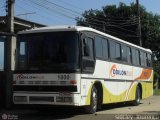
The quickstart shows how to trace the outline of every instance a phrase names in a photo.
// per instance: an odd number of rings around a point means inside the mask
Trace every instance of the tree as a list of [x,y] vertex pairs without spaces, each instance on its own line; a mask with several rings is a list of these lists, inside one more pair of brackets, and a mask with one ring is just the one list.
[[[95,10],[91,9],[83,13],[81,18],[76,18],[77,22],[77,25],[86,26],[88,26],[97,29],[101,31],[112,35],[132,43],[135,44],[139,45],[138,32],[137,30],[138,26],[137,8],[137,4],[132,3],[128,6],[124,3],[119,3],[119,6],[113,5],[108,5],[104,6],[101,10]],[[157,59],[153,61],[153,66],[154,70],[157,74],[154,75],[156,76],[160,76],[160,15],[151,13],[152,12],[147,12],[145,8],[141,5],[140,6],[140,11],[141,27],[142,37],[141,35],[142,41],[142,45],[143,47],[151,49],[153,51],[153,55],[155,55]],[[160,77],[155,77],[154,81],[158,79]]]
[[[119,3],[119,6],[113,5],[107,5],[103,7],[102,6],[102,10],[93,10],[93,9],[86,11],[81,15],[84,16],[80,18],[76,18],[77,21],[77,25],[85,26],[89,26],[91,27],[99,30],[117,37],[135,44],[139,45],[137,30],[138,22],[137,12],[137,8],[136,4],[132,3],[128,6],[124,3]],[[157,58],[160,59],[160,53],[159,55],[160,47],[160,15],[155,14],[147,12],[145,8],[141,5],[140,6],[141,21],[142,39],[143,47],[148,48],[155,52],[155,55],[157,55]]]

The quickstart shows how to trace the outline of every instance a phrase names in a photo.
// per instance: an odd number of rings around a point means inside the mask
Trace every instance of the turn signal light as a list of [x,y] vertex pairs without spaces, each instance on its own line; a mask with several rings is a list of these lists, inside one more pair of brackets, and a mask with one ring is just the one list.
[[72,85],[76,85],[77,83],[77,81],[75,80],[70,80],[70,84]]

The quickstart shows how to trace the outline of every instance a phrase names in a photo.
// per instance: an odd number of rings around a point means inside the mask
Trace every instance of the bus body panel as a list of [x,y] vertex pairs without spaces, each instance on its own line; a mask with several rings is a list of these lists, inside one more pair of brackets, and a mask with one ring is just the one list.
[[[35,33],[39,35],[42,32],[45,37],[45,32],[53,38],[55,38],[51,32],[61,32],[68,37],[68,40],[70,40],[70,36],[64,31],[70,32],[68,31],[74,32],[74,37],[72,34],[72,38],[76,37],[77,42],[74,43],[74,41],[69,44],[63,41],[64,37],[61,41],[68,45],[68,48],[64,48],[66,47],[62,45],[60,50],[63,54],[57,62],[56,64],[53,64],[53,67],[48,64],[50,61],[43,62],[39,61],[40,65],[45,64],[51,69],[47,69],[47,71],[45,74],[45,66],[40,68],[44,72],[36,72],[37,66],[31,65],[30,69],[28,66],[23,68],[23,64],[24,65],[28,63],[22,64],[22,69],[27,69],[30,73],[21,72],[19,69],[19,72],[15,72],[13,80],[13,87],[18,86],[22,86],[20,91],[14,90],[13,96],[13,100],[15,104],[39,104],[62,105],[81,106],[90,105],[91,101],[91,92],[93,85],[98,82],[102,85],[102,103],[104,104],[122,102],[131,101],[135,100],[137,86],[140,85],[141,86],[142,98],[143,99],[153,95],[153,70],[151,65],[146,66],[136,65],[132,63],[134,61],[129,62],[120,60],[115,60],[111,59],[111,54],[109,48],[113,46],[109,46],[108,51],[108,58],[103,59],[96,56],[95,40],[97,36],[99,36],[104,39],[107,40],[108,44],[113,41],[121,46],[124,44],[132,49],[137,49],[140,53],[141,51],[145,52],[143,56],[153,53],[149,50],[130,43],[109,35],[93,29],[77,26],[79,27],[66,27],[54,28],[50,27],[37,29],[19,33],[20,36],[25,36],[35,34]],[[84,51],[83,41],[85,37],[90,39],[88,44],[93,48],[92,50],[93,54],[90,58],[86,56],[84,58],[84,53],[89,56],[90,51],[88,49],[88,45]],[[71,66],[64,65],[62,57],[63,58],[67,59],[66,63],[69,63],[73,61],[77,63],[74,68],[71,63]],[[74,72],[73,73],[66,70],[66,69],[72,69],[72,67],[76,70],[78,66],[79,71],[78,73]],[[26,91],[28,90],[23,90],[23,86],[30,86],[30,90],[33,86],[33,90]],[[90,70],[85,70],[83,63],[85,59],[85,64]],[[55,43],[48,36],[47,38],[50,43]],[[64,56],[69,54],[70,52],[74,52],[68,58]],[[71,51],[64,55],[64,49]],[[51,48],[45,47],[51,54]],[[75,49],[69,49],[71,43],[73,43],[71,47]],[[54,91],[49,91],[47,86]],[[62,64],[58,61],[62,61],[63,64],[59,66],[57,65]],[[65,70],[67,71],[62,73],[61,69]],[[24,58],[27,59],[22,55],[22,63]],[[58,44],[53,47],[56,47],[62,44]],[[62,34],[58,33],[60,37],[60,39]],[[50,70],[55,67],[54,71]],[[32,69],[35,70],[32,74]],[[41,86],[36,88],[36,85]],[[56,38],[56,44],[58,41]],[[44,85],[45,86],[44,91],[43,90]],[[133,56],[132,59],[135,57],[137,56]],[[34,89],[39,90],[38,92]],[[77,47],[74,46],[75,43]],[[75,57],[76,53],[78,55]],[[31,57],[35,57],[34,55]],[[79,35],[78,37],[77,32]],[[32,42],[32,40],[29,41]]]
[[41,93],[42,92],[14,92],[13,98],[14,102],[14,104],[37,104],[42,105],[40,104],[49,105],[65,105],[76,106],[80,106],[80,96],[79,94],[69,93],[62,93],[64,92],[60,93],[61,92],[56,93],[52,93],[48,92],[50,93],[45,92]]
[[[138,67],[116,63],[111,62],[103,63],[103,68],[100,63],[100,61],[101,60],[96,60],[96,66],[95,68],[98,72],[96,74],[96,70],[92,76],[91,76],[84,75],[84,77],[88,77],[89,78],[83,81],[87,81],[87,86],[89,86],[87,90],[88,92],[87,96],[86,105],[90,104],[90,99],[91,89],[94,83],[94,82],[98,81],[99,82],[100,81],[103,87],[103,103],[111,103],[120,102],[131,101],[135,99],[136,88],[138,84],[138,83],[142,85],[142,99],[149,97],[153,95],[153,70],[151,69],[145,69]],[[98,70],[99,66],[100,65],[101,66],[100,69],[101,67],[101,74],[105,75],[100,79],[96,79],[99,78],[101,77],[100,76],[95,76],[100,73]],[[150,72],[145,76],[143,76],[143,74],[147,74],[144,71]],[[109,68],[106,70],[107,66]],[[142,76],[144,77],[142,80]]]
[[[28,74],[22,73],[24,74],[14,74],[13,81],[14,82],[13,87],[14,91],[13,96],[13,100],[14,104],[56,104],[61,105],[59,104],[66,105],[74,105],[79,106],[80,104],[80,87],[79,87],[81,83],[80,82],[81,75],[79,74],[69,74],[65,73],[57,74]],[[56,99],[64,99],[60,102],[57,102],[58,100]],[[73,80],[77,82],[74,85],[72,82]],[[18,89],[20,85],[21,86],[22,86],[20,90]],[[54,87],[58,88],[58,90],[54,89]],[[45,85],[45,89],[43,88]],[[67,98],[69,102],[67,102]],[[61,90],[60,88],[61,86]],[[35,99],[34,97],[35,95]],[[65,100],[66,98],[66,102]]]

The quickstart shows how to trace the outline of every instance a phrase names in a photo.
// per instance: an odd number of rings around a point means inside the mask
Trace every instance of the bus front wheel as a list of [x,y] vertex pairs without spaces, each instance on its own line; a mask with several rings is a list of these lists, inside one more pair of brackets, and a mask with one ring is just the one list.
[[137,86],[135,97],[135,100],[133,101],[133,105],[136,106],[140,104],[141,97],[141,93],[140,88],[141,87]]
[[87,113],[92,114],[96,112],[97,110],[97,100],[98,102],[97,95],[97,88],[94,86],[93,85],[91,92],[90,101],[90,105],[85,107],[86,114]]

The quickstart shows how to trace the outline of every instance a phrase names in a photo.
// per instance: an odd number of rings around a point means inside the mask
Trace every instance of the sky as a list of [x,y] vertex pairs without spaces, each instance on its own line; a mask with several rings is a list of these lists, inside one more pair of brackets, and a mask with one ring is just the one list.
[[[81,17],[81,15],[85,10],[94,9],[102,9],[103,6],[107,5],[111,5],[115,4],[118,5],[120,1],[121,2],[125,3],[128,5],[133,2],[136,2],[136,0],[15,0],[15,16],[18,17],[31,21],[39,23],[46,25],[75,25],[76,23],[75,18],[77,17]],[[159,6],[160,4],[160,0],[139,0],[139,3],[145,7],[148,12],[150,12],[155,13],[160,15],[160,10]],[[0,15],[4,15],[5,13],[5,1],[7,0],[0,0]]]
[[[81,15],[85,10],[94,9],[98,9],[98,10],[102,9],[103,6],[110,5],[114,5],[114,4],[118,5],[120,1],[128,5],[133,2],[134,2],[135,4],[136,0],[15,0],[15,9],[14,13],[16,17],[18,17],[31,21],[38,23],[39,23],[50,26],[51,25],[76,25],[75,17],[81,17]],[[139,3],[145,7],[148,12],[151,12],[155,14],[159,14],[160,16],[160,0],[139,0]],[[6,15],[5,8],[6,4],[6,0],[0,0],[0,16],[4,16]],[[1,43],[0,48],[0,66],[2,69],[3,65],[3,46]]]

